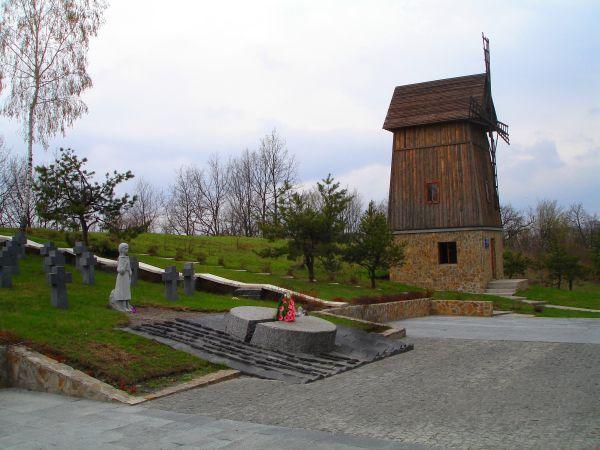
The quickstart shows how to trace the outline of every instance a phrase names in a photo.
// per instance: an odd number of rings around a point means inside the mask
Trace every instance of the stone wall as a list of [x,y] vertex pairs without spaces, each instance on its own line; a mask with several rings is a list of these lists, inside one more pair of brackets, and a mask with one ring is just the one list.
[[0,388],[5,387],[9,387],[10,385],[8,375],[8,364],[7,353],[8,347],[6,346],[0,345]]
[[[468,231],[433,232],[410,234],[401,234],[396,236],[397,242],[405,243],[405,263],[400,267],[393,267],[390,271],[390,279],[402,283],[438,290],[451,290],[481,293],[485,291],[488,282],[492,280],[491,239],[494,238],[496,243],[496,279],[503,278],[503,252],[502,233],[498,231],[474,230]],[[457,264],[439,264],[438,247],[438,242],[457,242]],[[487,249],[484,244],[486,238],[490,244]]]
[[485,317],[491,317],[493,312],[493,303],[488,301],[435,300],[428,298],[417,299],[375,304],[350,306],[339,308],[334,308],[327,310],[328,313],[340,316],[373,322],[382,323],[416,317],[421,317],[431,315],[478,316]]
[[118,401],[126,403],[130,400],[130,396],[126,393],[118,390],[111,386],[80,371],[24,347],[14,345],[8,347],[7,356],[8,379],[11,386],[30,390],[47,392],[85,398],[102,401]]
[[491,317],[493,313],[493,303],[486,301],[471,301],[449,300],[431,300],[431,304],[430,315],[468,316]]
[[380,323],[414,317],[420,317],[429,315],[430,307],[430,298],[417,299],[367,305],[358,305],[339,308],[329,309],[328,312],[338,315],[367,321]]

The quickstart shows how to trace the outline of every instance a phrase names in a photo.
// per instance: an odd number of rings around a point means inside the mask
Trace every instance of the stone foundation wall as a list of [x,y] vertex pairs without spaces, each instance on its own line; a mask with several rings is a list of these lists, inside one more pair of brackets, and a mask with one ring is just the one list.
[[8,379],[10,386],[31,390],[86,398],[101,401],[118,401],[126,403],[130,400],[130,396],[101,381],[73,368],[24,347],[14,345],[9,347],[6,352],[7,358]]
[[487,317],[491,317],[493,312],[493,303],[488,301],[435,300],[428,298],[417,299],[367,305],[357,305],[338,308],[334,308],[327,310],[328,313],[340,316],[372,322],[382,323],[416,317],[420,317],[432,315],[474,316]]
[[360,305],[329,309],[328,312],[336,315],[354,318],[367,321],[380,323],[414,317],[420,317],[429,315],[430,307],[430,299],[425,298],[385,303],[367,305]]
[[8,375],[8,364],[7,353],[8,347],[0,345],[0,388],[5,387],[9,387],[10,385]]
[[[480,293],[484,292],[487,285],[493,278],[492,271],[492,261],[491,238],[495,239],[496,280],[503,277],[503,255],[502,233],[498,231],[473,230],[463,231],[434,232],[396,235],[396,241],[405,244],[405,263],[400,267],[393,267],[390,271],[390,280],[436,290],[453,290]],[[457,242],[457,264],[439,264],[438,242]],[[489,244],[486,249],[485,245],[486,239]]]
[[493,313],[493,303],[486,301],[470,301],[448,300],[431,300],[431,305],[430,314],[433,315],[469,316],[491,317]]

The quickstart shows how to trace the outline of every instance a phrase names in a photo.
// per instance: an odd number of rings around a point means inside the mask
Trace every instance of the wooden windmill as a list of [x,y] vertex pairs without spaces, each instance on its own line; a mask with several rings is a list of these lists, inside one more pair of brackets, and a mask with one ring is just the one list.
[[508,126],[498,120],[491,92],[489,40],[482,34],[486,69],[484,73],[395,87],[383,128],[394,133],[389,201],[389,222],[398,239],[406,244],[406,261],[403,266],[391,269],[390,276],[393,280],[441,289],[456,289],[482,292],[490,280],[502,276],[502,227],[500,218],[496,158],[498,136],[509,143]]

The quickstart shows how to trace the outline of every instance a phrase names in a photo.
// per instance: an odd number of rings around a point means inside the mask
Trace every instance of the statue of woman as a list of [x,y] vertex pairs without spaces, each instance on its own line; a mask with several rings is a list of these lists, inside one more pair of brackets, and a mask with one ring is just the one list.
[[109,300],[109,305],[114,309],[125,312],[132,312],[134,308],[130,305],[131,295],[131,269],[130,260],[128,256],[128,243],[121,243],[118,248],[119,254],[117,265],[117,275],[115,289],[112,290]]

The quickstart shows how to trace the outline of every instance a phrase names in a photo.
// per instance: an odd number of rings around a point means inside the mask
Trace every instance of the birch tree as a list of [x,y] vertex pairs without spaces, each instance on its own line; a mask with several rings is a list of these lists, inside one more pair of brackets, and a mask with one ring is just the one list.
[[0,113],[22,123],[22,133],[27,146],[27,173],[25,183],[25,202],[21,228],[28,226],[33,178],[33,146],[37,143],[47,148],[49,138],[60,132],[64,135],[66,128],[87,111],[87,106],[79,97],[83,91],[93,86],[87,71],[87,53],[90,39],[97,35],[106,3],[102,0],[5,0],[2,4],[2,17],[0,21],[0,83],[8,92],[5,103],[1,106]]

